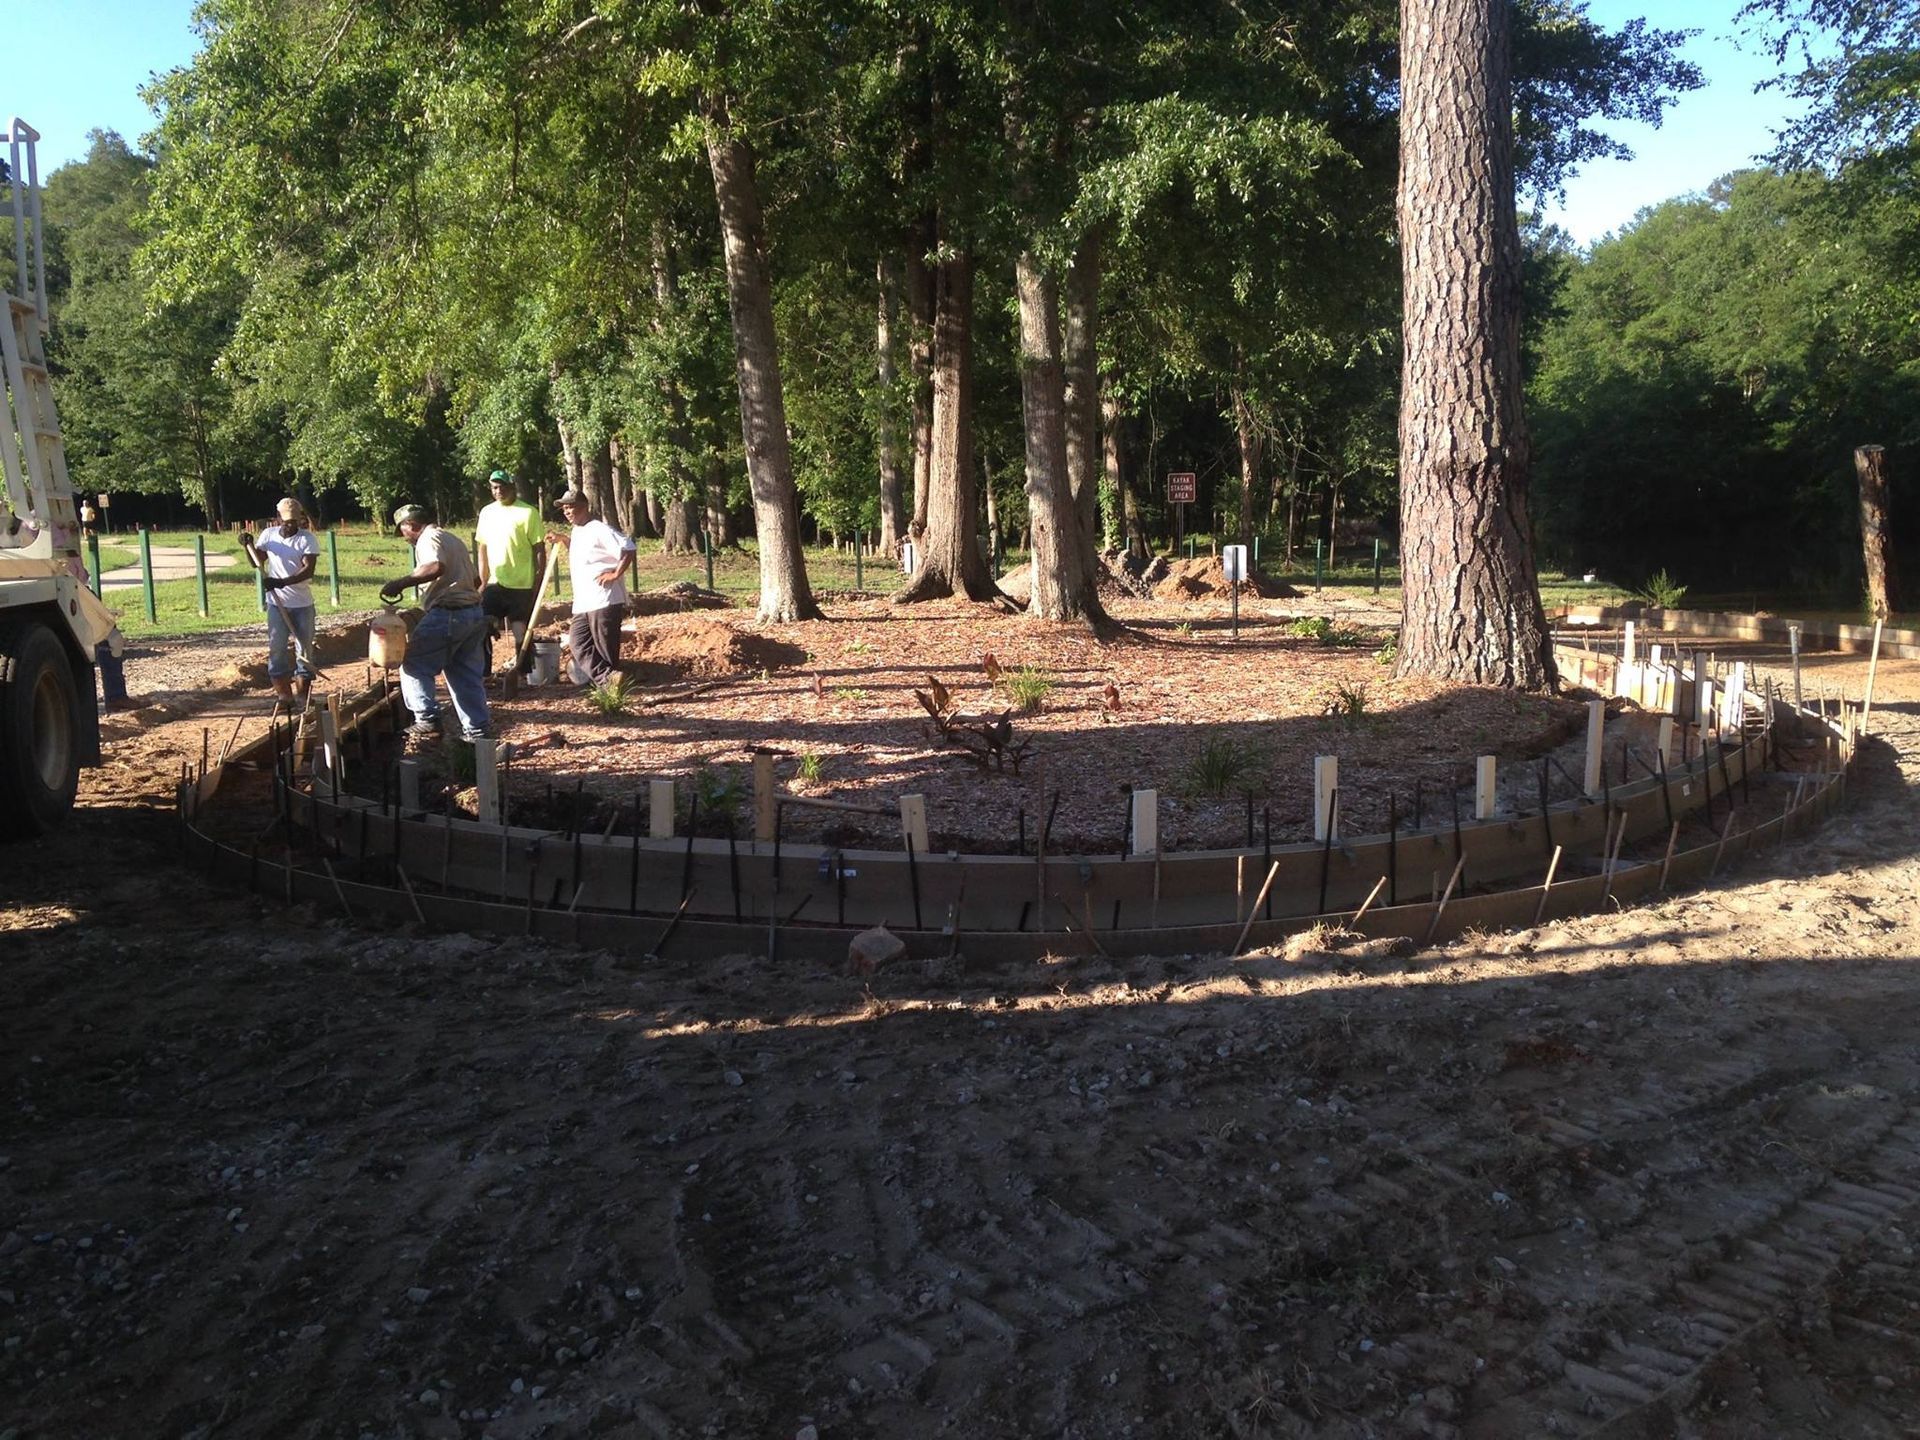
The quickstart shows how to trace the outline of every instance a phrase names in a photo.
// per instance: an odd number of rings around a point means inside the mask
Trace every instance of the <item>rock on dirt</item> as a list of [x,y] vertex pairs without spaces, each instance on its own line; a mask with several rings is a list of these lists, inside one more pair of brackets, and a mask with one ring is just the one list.
[[855,936],[849,944],[848,973],[859,975],[872,975],[881,966],[903,954],[906,948],[905,942],[883,925],[874,927]]

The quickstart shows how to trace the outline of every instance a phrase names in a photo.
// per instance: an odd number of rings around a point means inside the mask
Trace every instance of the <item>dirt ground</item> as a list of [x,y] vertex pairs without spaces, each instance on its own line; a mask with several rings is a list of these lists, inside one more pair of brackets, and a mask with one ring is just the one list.
[[[245,661],[258,640],[236,636],[134,658],[134,689],[168,692],[163,711],[119,718],[74,826],[0,864],[0,1437],[460,1437],[1341,1436],[1899,1436],[1920,1433],[1920,974],[1920,663],[1881,662],[1873,728],[1844,813],[1817,835],[1663,904],[1390,959],[1177,956],[860,979],[726,955],[648,967],[627,956],[518,941],[359,928],[307,907],[288,911],[174,864],[170,780],[258,701],[195,678]],[[1858,696],[1864,659],[1820,656],[1810,674]]]

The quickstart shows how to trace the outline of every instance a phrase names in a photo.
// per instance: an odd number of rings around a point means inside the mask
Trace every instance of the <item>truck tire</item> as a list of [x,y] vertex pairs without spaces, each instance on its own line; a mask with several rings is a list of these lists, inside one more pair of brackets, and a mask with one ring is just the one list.
[[29,619],[0,621],[0,842],[34,837],[61,823],[72,807],[77,790],[80,755],[79,697],[68,656],[59,639],[45,624]]

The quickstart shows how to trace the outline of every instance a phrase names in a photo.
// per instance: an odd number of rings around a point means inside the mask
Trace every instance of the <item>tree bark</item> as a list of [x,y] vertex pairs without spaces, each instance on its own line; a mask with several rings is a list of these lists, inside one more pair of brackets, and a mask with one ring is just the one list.
[[614,505],[610,458],[607,444],[603,442],[599,445],[579,451],[580,483],[593,513],[617,527],[618,519]]
[[1238,544],[1251,547],[1253,535],[1254,496],[1264,455],[1265,437],[1256,423],[1250,399],[1243,388],[1235,387],[1232,397],[1241,479],[1238,513]]
[[1126,466],[1126,446],[1128,419],[1123,412],[1113,387],[1109,385],[1104,388],[1102,404],[1103,422],[1103,454],[1106,479],[1118,522],[1118,542],[1140,564],[1146,561],[1149,549],[1137,497]]
[[663,548],[670,554],[698,553],[701,516],[701,508],[698,501],[690,497],[673,500],[665,505],[663,519]]
[[665,524],[665,517],[658,499],[650,488],[643,491],[643,499],[649,535],[664,536]]
[[707,467],[705,527],[715,550],[737,546],[739,541],[732,514],[727,504],[729,487],[724,457],[716,453],[709,457]]
[[1058,285],[1031,252],[1022,251],[1015,265],[1020,322],[1020,360],[1029,521],[1033,537],[1029,613],[1043,620],[1104,620],[1094,581],[1091,542],[1083,526],[1068,467],[1066,400]]
[[903,508],[902,452],[892,402],[898,374],[897,337],[902,295],[902,282],[899,257],[882,254],[877,264],[878,302],[876,341],[880,403],[878,431],[879,504],[880,520],[878,543],[880,554],[895,555],[905,536],[906,517]]
[[1538,590],[1527,502],[1530,450],[1523,412],[1520,357],[1520,259],[1512,165],[1509,7],[1505,0],[1401,0],[1402,110],[1400,144],[1399,221],[1403,269],[1403,376],[1399,433],[1401,490],[1406,552],[1398,674],[1534,689],[1549,688],[1555,677],[1548,631]]
[[928,221],[916,227],[909,233],[905,266],[905,296],[909,318],[908,351],[912,382],[911,422],[913,463],[913,505],[909,528],[915,538],[923,537],[928,527],[934,443],[933,432],[934,379],[933,370],[936,287],[937,273],[925,259],[932,247],[935,227]]
[[1100,401],[1097,356],[1097,327],[1102,237],[1099,226],[1082,235],[1065,280],[1062,353],[1065,369],[1065,440],[1068,477],[1085,547],[1096,552],[1100,538],[1098,495],[1102,464],[1100,444]]
[[903,603],[960,594],[975,600],[993,600],[998,594],[979,551],[976,483],[973,467],[972,422],[972,324],[973,258],[964,252],[940,264],[934,277],[935,311],[933,353],[932,451],[926,529],[921,545],[921,569],[894,599]]
[[1862,540],[1868,604],[1873,618],[1885,621],[1900,608],[1901,589],[1890,542],[1888,484],[1885,468],[1885,451],[1879,444],[1856,448],[1854,457],[1859,487]]
[[709,114],[708,149],[723,239],[743,435],[760,558],[759,620],[767,623],[821,618],[821,612],[812,595],[801,548],[798,498],[793,476],[761,213],[750,145],[729,133],[724,113]]

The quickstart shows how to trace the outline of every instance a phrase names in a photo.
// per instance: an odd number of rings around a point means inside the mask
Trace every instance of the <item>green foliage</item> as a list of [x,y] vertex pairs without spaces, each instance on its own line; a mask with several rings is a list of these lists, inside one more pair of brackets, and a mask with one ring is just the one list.
[[692,777],[692,795],[700,816],[720,828],[730,827],[736,820],[747,793],[747,782],[735,767],[719,767],[703,762],[694,771]]
[[1295,618],[1287,627],[1286,633],[1293,637],[1307,639],[1319,642],[1327,642],[1333,633],[1334,628],[1330,620],[1323,616],[1303,616]]
[[1203,739],[1200,749],[1189,761],[1184,778],[1184,789],[1190,796],[1219,797],[1253,779],[1267,764],[1264,751],[1229,735],[1213,734]]
[[1396,664],[1398,655],[1398,642],[1396,637],[1390,637],[1374,651],[1374,660],[1384,667],[1390,668]]
[[1328,707],[1329,714],[1347,721],[1357,720],[1368,713],[1369,697],[1365,684],[1353,685],[1342,683],[1336,687],[1333,698]]
[[1663,609],[1677,606],[1686,593],[1688,587],[1673,580],[1663,568],[1647,577],[1632,593],[1635,597],[1654,607]]
[[819,782],[823,777],[825,768],[824,757],[815,752],[801,754],[797,762],[796,775],[798,779],[810,784]]
[[1019,670],[1006,672],[1000,677],[999,684],[1019,711],[1026,713],[1036,713],[1041,710],[1047,697],[1058,685],[1058,680],[1046,671],[1030,665],[1023,665]]
[[603,717],[610,718],[624,713],[633,693],[626,676],[617,675],[607,683],[588,686],[584,697],[588,707]]

